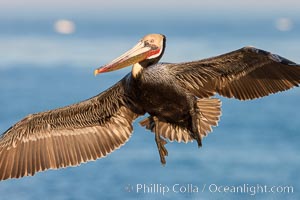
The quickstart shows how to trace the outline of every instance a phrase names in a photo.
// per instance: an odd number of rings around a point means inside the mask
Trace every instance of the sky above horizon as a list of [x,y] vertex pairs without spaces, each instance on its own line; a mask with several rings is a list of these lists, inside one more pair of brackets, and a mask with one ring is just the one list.
[[164,14],[175,15],[173,14],[197,15],[202,12],[207,12],[213,15],[222,15],[222,13],[244,13],[250,15],[273,13],[280,15],[297,15],[300,5],[300,0],[280,0],[276,1],[272,0],[230,0],[224,1],[214,0],[204,1],[184,0],[186,1],[158,0],[145,1],[131,0],[124,1],[114,0],[107,1],[99,0],[79,0],[75,1],[69,0],[49,0],[45,1],[35,0],[28,0],[24,1],[16,0],[5,0],[0,2],[0,16],[5,17],[39,16],[55,14],[64,14],[69,15],[83,13],[94,15],[101,15],[101,13],[106,15],[113,16],[120,14],[133,15],[134,17],[137,12],[139,16],[143,14],[147,16]]
[[[144,1],[132,0],[123,1],[115,0],[106,1],[100,0],[79,0],[75,1],[71,0],[49,0],[45,1],[35,0],[28,0],[24,1],[16,0],[7,0],[3,1],[0,1],[0,5],[2,9],[11,8],[19,6],[38,7],[54,7],[58,6],[75,7],[81,7],[98,6],[107,8],[112,7],[119,7],[123,8],[130,7],[150,7],[156,8],[168,6],[170,8],[174,8],[191,7],[195,6],[208,8],[217,7],[229,8],[238,7],[246,7],[250,8],[254,7],[275,8],[287,8],[296,6],[300,6],[300,1],[296,0],[280,0],[276,1],[272,0],[242,0],[244,1],[237,0],[233,0],[221,1],[217,0],[203,1],[185,0],[185,1],[163,0],[165,1],[158,0]],[[267,5],[269,7],[263,7]]]

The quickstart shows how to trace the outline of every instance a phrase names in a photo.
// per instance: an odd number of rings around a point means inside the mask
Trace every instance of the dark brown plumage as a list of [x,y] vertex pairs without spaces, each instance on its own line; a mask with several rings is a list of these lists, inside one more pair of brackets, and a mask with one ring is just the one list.
[[154,133],[162,164],[166,164],[165,157],[168,153],[165,147],[166,142],[163,138],[173,141],[182,142],[189,142],[195,140],[201,147],[203,137],[212,131],[212,127],[217,125],[221,112],[221,100],[211,97],[217,93],[223,96],[243,100],[254,99],[298,86],[300,82],[300,66],[293,62],[274,54],[251,47],[246,47],[226,54],[211,58],[197,61],[182,63],[157,63],[162,56],[165,48],[165,36],[158,34],[151,34],[144,37],[134,48],[110,63],[96,70],[95,74],[111,71],[133,64],[132,72],[127,75],[119,82],[99,95],[80,103],[50,111],[34,114],[28,116],[8,129],[0,138],[0,180],[11,178],[18,178],[34,174],[40,171],[78,165],[85,162],[103,157],[123,145],[129,138],[133,129],[132,122],[139,116],[147,113],[151,115],[139,123]]

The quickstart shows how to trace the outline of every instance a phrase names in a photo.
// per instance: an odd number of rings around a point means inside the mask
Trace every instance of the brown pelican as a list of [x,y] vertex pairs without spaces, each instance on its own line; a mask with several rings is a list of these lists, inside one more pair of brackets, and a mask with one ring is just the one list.
[[158,34],[151,34],[144,37],[130,50],[110,63],[95,70],[95,74],[113,71],[133,64],[132,71],[112,87],[94,97],[76,104],[53,110],[29,115],[11,127],[0,138],[0,180],[11,178],[19,178],[24,176],[33,175],[37,172],[49,169],[56,169],[76,165],[103,157],[123,145],[130,137],[133,129],[132,124],[137,117],[148,113],[149,117],[141,121],[140,124],[155,133],[155,139],[162,164],[166,164],[165,157],[168,153],[165,147],[166,141],[188,142],[196,140],[200,148],[203,137],[212,131],[211,127],[217,125],[221,111],[221,100],[211,97],[216,94],[241,100],[250,100],[289,89],[300,84],[300,65],[274,54],[252,47],[247,47],[215,57],[197,61],[180,63],[158,63],[165,50],[166,39],[164,35]]

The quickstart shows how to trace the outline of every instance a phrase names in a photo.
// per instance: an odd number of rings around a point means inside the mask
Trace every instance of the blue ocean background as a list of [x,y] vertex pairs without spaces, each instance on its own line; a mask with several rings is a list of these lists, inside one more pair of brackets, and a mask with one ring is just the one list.
[[[134,132],[130,140],[122,147],[105,158],[76,167],[38,173],[34,176],[0,182],[0,200],[23,200],[43,199],[70,200],[77,199],[290,199],[300,199],[300,122],[300,89],[296,88],[286,92],[251,101],[241,101],[221,97],[223,113],[219,125],[203,142],[203,148],[198,149],[195,142],[187,144],[167,143],[168,152],[167,165],[163,167],[160,162],[153,134],[137,125],[140,118],[134,123]],[[274,24],[277,18],[282,17],[282,13],[271,13],[256,15],[248,13],[239,13],[224,15],[215,15],[211,13],[190,12],[149,17],[118,16],[96,15],[65,15],[76,24],[76,31],[70,35],[62,35],[54,31],[53,24],[60,16],[56,15],[43,16],[39,18],[28,16],[24,18],[0,15],[0,132],[3,132],[26,115],[68,105],[91,97],[105,90],[130,72],[130,67],[122,70],[93,77],[93,70],[118,56],[130,48],[144,35],[150,33],[164,33],[167,37],[167,47],[162,62],[179,62],[195,60],[217,55],[250,45],[270,51],[300,63],[300,16],[295,14],[288,16],[293,22],[293,28],[288,31],[279,31]],[[282,192],[274,193],[269,192],[252,195],[248,192],[241,193],[209,191],[209,185],[226,186],[254,186],[259,185],[274,186],[293,186],[293,192],[287,193]],[[150,192],[136,191],[137,184],[168,186],[171,190],[173,185],[187,186],[191,184],[199,188],[199,192],[169,192],[164,195],[160,192]]]

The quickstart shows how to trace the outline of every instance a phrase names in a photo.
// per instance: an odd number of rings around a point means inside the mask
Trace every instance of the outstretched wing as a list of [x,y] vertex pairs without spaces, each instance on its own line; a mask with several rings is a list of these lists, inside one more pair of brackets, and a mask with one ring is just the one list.
[[54,110],[30,115],[17,123],[5,132],[0,139],[0,180],[11,178],[18,178],[29,175],[33,175],[37,172],[49,169],[55,169],[70,166],[75,166],[88,161],[103,157],[118,148],[128,140],[132,131],[132,121],[138,116],[128,108],[125,101],[124,90],[126,79],[123,80],[97,96],[77,104]]
[[198,61],[169,65],[170,70],[174,71],[177,79],[182,86],[186,88],[199,97],[205,97],[210,96],[217,92],[221,95],[227,97],[233,97],[241,100],[245,100],[257,98],[281,91],[287,90],[295,86],[298,86],[300,82],[300,65],[282,57],[263,50],[257,49],[253,47],[244,47],[244,48],[225,54],[215,57]]

